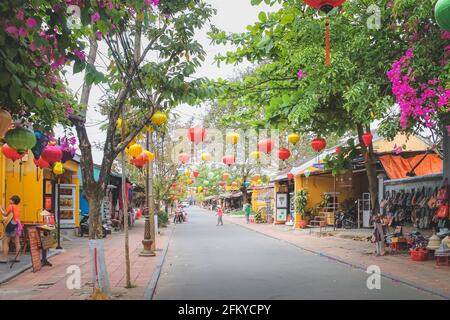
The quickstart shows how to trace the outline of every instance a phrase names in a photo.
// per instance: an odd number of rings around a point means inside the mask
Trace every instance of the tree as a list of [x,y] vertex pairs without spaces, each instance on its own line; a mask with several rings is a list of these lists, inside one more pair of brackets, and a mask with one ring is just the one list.
[[[409,39],[405,27],[410,22],[396,15],[397,8],[392,6],[392,1],[348,1],[340,8],[331,12],[328,19],[330,25],[332,66],[325,65],[325,17],[301,1],[286,1],[272,1],[271,3],[282,3],[282,9],[268,14],[260,12],[259,21],[248,27],[246,32],[228,35],[216,29],[211,35],[214,43],[231,43],[237,46],[236,51],[217,56],[217,62],[238,63],[246,59],[259,65],[253,74],[246,77],[240,82],[218,82],[233,103],[250,106],[255,110],[264,109],[266,116],[264,120],[273,126],[288,126],[304,132],[313,132],[319,135],[335,134],[341,136],[349,132],[356,132],[359,138],[359,147],[364,156],[372,202],[373,213],[378,211],[377,184],[374,155],[372,146],[365,147],[361,137],[367,131],[374,120],[382,118],[395,102],[389,94],[391,85],[386,75],[393,61],[404,53],[409,45]],[[384,26],[368,25],[372,15],[369,10],[371,5],[378,5]],[[419,1],[409,1],[413,7]]]

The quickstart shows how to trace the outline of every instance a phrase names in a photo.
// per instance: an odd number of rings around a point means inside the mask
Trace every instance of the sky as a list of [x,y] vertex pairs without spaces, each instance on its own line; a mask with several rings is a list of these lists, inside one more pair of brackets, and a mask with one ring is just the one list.
[[[258,6],[252,6],[249,0],[207,0],[205,1],[213,6],[217,10],[217,14],[211,20],[211,24],[224,31],[229,32],[240,32],[245,31],[246,26],[256,22],[259,11],[274,11],[274,8],[263,4]],[[238,66],[222,64],[220,68],[214,63],[214,56],[221,52],[225,52],[233,48],[230,46],[217,46],[211,45],[207,35],[210,26],[209,24],[197,33],[196,38],[202,45],[207,55],[203,65],[194,76],[199,77],[207,77],[212,79],[223,78],[228,78],[233,76],[234,71],[244,68],[250,64],[243,63]],[[100,143],[104,140],[104,134],[100,129],[101,124],[107,120],[97,112],[97,104],[101,99],[103,92],[99,86],[93,86],[90,98],[86,125],[91,142],[91,144]],[[185,105],[182,105],[173,110],[181,116],[180,120],[188,122],[194,115],[194,123],[199,124],[206,110],[205,106],[194,107]],[[71,68],[68,68],[67,78],[70,88],[76,93],[81,94],[81,89],[83,78],[83,73],[75,75],[71,74]],[[102,151],[95,149],[93,152],[94,162],[100,164],[103,156]],[[106,46],[104,43],[100,45],[100,52],[106,52]],[[97,60],[101,66],[103,57],[100,55]],[[60,128],[56,133],[61,133]]]

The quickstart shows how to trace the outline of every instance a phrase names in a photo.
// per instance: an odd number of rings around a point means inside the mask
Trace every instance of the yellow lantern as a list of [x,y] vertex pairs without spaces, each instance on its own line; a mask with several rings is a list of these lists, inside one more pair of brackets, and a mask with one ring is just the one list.
[[159,111],[156,111],[151,118],[151,122],[155,125],[162,125],[166,123],[167,121],[167,116],[166,114]]
[[145,127],[145,128],[148,133],[152,133],[154,130],[152,126],[149,125]]
[[53,173],[56,175],[62,175],[64,172],[64,170],[62,162],[56,162],[53,168]]
[[135,143],[129,147],[129,155],[133,158],[137,158],[141,154],[143,150],[142,151],[142,146],[139,144]]
[[295,133],[292,133],[288,135],[288,142],[294,145],[298,143],[300,141],[300,137],[299,135]]
[[250,157],[255,160],[258,160],[260,158],[261,154],[262,153],[258,151],[254,151],[250,153]]
[[190,170],[186,170],[185,175],[187,176],[185,177],[190,177],[191,175],[191,174]]
[[240,135],[237,133],[233,133],[235,132],[231,133],[230,133],[226,135],[226,142],[231,144],[236,145],[238,142],[240,138]]
[[197,192],[200,193],[203,191],[203,187],[201,186],[200,185],[197,189]]
[[260,179],[257,180],[258,185],[261,185],[262,184],[262,180]]
[[190,185],[193,183],[193,180],[191,179],[187,179],[186,182],[189,186]]
[[117,130],[121,130],[122,124],[122,120],[120,117],[117,121],[116,126]]
[[148,156],[147,157],[148,162],[150,162],[154,160],[155,156],[153,153],[147,150],[144,150],[143,153],[144,153]]
[[211,157],[209,153],[202,153],[201,155],[201,159],[204,161],[208,161],[212,158]]

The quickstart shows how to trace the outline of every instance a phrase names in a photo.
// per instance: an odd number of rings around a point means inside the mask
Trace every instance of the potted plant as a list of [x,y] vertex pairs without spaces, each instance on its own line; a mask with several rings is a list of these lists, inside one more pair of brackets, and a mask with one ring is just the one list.
[[300,228],[305,228],[309,221],[306,216],[305,211],[308,200],[309,195],[307,191],[303,189],[302,189],[295,193],[294,200],[295,211],[300,214],[301,218],[300,222],[299,223]]

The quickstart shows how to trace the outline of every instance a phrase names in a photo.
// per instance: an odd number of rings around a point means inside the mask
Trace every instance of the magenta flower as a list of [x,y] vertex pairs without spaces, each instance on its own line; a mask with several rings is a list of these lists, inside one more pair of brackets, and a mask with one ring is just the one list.
[[25,38],[28,34],[28,33],[25,28],[21,27],[20,27],[18,31],[18,35],[23,38],[24,36]]
[[395,144],[393,150],[393,151],[396,155],[401,154],[403,150],[401,146],[397,146],[397,144]]
[[297,79],[300,80],[304,79],[306,75],[302,72],[304,71],[300,69],[299,71],[298,69],[297,75]]
[[31,42],[33,43],[30,43],[29,48],[32,52],[35,52],[37,48],[37,46],[35,42]]
[[96,34],[98,40],[102,40],[103,33],[100,31],[99,30]]
[[16,26],[10,26],[6,28],[5,31],[11,35],[15,37],[17,37],[18,33],[18,30]]
[[91,22],[94,24],[98,21],[100,20],[100,16],[99,12],[95,12],[91,17]]
[[24,13],[24,12],[21,8],[16,14],[16,18],[21,21],[23,21],[25,16]]
[[74,54],[77,56],[80,61],[85,61],[86,59],[86,54],[82,51],[78,50],[74,50]]
[[27,19],[26,23],[28,27],[32,29],[33,28],[37,26],[37,22],[33,17],[32,19],[31,17]]

